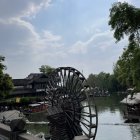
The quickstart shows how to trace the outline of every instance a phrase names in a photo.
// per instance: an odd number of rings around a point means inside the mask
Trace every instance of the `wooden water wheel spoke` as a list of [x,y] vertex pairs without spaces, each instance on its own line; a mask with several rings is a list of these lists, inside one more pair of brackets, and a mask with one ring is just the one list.
[[96,125],[94,124],[89,124],[82,122],[81,122],[83,125],[89,128],[96,128]]
[[[75,118],[77,121],[82,122],[83,120],[82,119],[84,119],[86,122],[90,123],[90,121],[83,117],[80,116],[81,118],[79,119],[79,118]],[[81,118],[83,118],[81,119]]]
[[[80,93],[83,88],[82,83],[80,80],[79,82],[77,78],[77,83],[73,86],[77,87],[72,90],[76,93]],[[77,84],[77,85],[76,86],[76,84]]]
[[88,115],[92,113],[82,111],[82,114],[85,114]]
[[86,96],[84,92],[86,91],[82,92],[84,91],[80,92],[76,92],[80,94],[76,95],[78,96],[76,97],[80,99],[84,94],[86,97],[87,100],[87,94]]
[[83,114],[81,115],[87,117],[93,117],[91,118],[98,116],[95,114],[91,114],[87,115]]
[[[73,95],[75,93],[74,88],[77,86],[78,82],[79,81],[74,81],[74,85],[73,83],[70,88],[70,91]],[[74,77],[74,76],[73,75],[73,77]],[[75,79],[74,78],[74,80],[75,80]]]
[[[66,115],[69,119],[67,119],[67,121],[70,128],[71,128],[72,133],[74,133],[74,135],[76,135],[80,133],[81,130],[81,127],[80,126],[77,127],[77,126],[75,126],[75,123],[73,123],[73,121],[70,116],[66,113]],[[69,119],[71,120],[71,123],[69,122]],[[73,132],[73,129],[74,129],[74,132]],[[74,132],[76,132],[75,134]],[[72,126],[73,125],[73,126]]]
[[70,119],[71,122],[73,122],[73,120],[70,115],[66,112],[65,111],[66,116]]
[[60,71],[60,76],[62,79],[61,78],[62,82],[61,81],[62,85],[63,87],[64,85],[64,78],[63,71]]
[[75,129],[75,127],[73,128],[68,119],[66,119],[69,127],[70,127],[71,130],[73,130],[74,129],[74,131],[72,131],[71,131],[73,135],[75,135],[75,133],[74,133],[75,130],[78,134],[77,129]]
[[[82,113],[77,112],[74,113],[81,116],[89,116],[91,114],[89,113],[84,114],[81,112]],[[70,110],[66,110],[69,111],[70,113]],[[72,112],[72,111],[71,110],[71,112]]]
[[[82,131],[88,138],[89,136],[84,130],[83,128]],[[79,127],[79,125],[75,124],[73,124],[77,127]],[[90,131],[90,129],[86,128],[86,129]]]
[[81,121],[82,126],[83,124],[85,128],[89,131],[90,131],[90,128],[82,122]]
[[[96,114],[89,114],[91,113],[82,114],[83,112],[80,113],[75,111],[75,114],[80,115],[82,118],[82,116],[89,117],[96,117]],[[64,110],[67,112],[71,112],[72,114],[73,110]]]
[[[72,119],[70,115],[65,112],[66,115],[71,122],[71,124],[74,124]],[[68,122],[70,123],[69,120]]]

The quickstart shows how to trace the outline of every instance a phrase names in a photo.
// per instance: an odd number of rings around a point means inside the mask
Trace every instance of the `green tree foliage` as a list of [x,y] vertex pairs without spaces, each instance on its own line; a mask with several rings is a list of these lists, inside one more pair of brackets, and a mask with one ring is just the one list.
[[98,84],[101,89],[103,89],[107,90],[108,88],[108,86],[109,82],[108,84],[110,74],[108,73],[100,72],[98,75]]
[[140,91],[140,48],[137,48],[136,53],[135,51],[135,56],[133,60],[133,74],[132,72],[133,76],[133,82],[136,87],[136,90]]
[[125,3],[117,2],[116,4],[115,2],[110,10],[110,16],[109,25],[111,25],[111,27],[114,31],[114,36],[118,42],[119,41],[125,36],[123,35],[127,35],[129,38],[130,43],[132,41],[133,41],[137,42],[139,45],[140,41],[140,9],[128,4],[129,3]]
[[109,77],[108,82],[107,80],[108,84],[108,91],[112,92],[123,91],[125,90],[125,87],[121,86],[120,84],[114,75],[115,74],[111,74]]
[[6,59],[2,56],[0,56],[0,97],[2,98],[7,96],[12,89],[13,87],[12,78],[7,74],[3,72],[6,68],[6,67],[7,66],[3,65],[3,61]]
[[4,69],[6,68],[3,64],[2,62],[4,61],[5,57],[1,56],[0,57],[0,74],[2,74]]
[[97,86],[97,75],[92,74],[91,73],[88,77],[87,81],[90,86],[94,88],[95,87]]
[[121,57],[119,57],[119,59],[116,64],[114,69],[114,73],[119,82],[124,86],[129,87],[136,87],[136,89],[140,89],[140,49],[138,45],[134,42],[131,42],[128,47],[129,48],[124,49],[124,51]]
[[114,75],[108,73],[102,72],[98,73],[100,74],[90,74],[88,78],[87,79],[88,84],[92,87],[94,88],[96,87],[101,90],[107,91],[107,90],[111,92],[115,92],[121,90],[123,90],[122,86],[120,84]]
[[140,90],[140,8],[137,8],[124,2],[124,3],[117,2],[116,4],[115,2],[110,10],[110,17],[109,24],[114,31],[114,39],[115,37],[117,41],[120,41],[124,36],[124,35],[128,36],[129,40],[129,42],[128,47],[124,49],[123,53],[119,58],[114,68],[114,75],[123,87],[129,88],[130,87],[134,87],[138,90]]
[[56,69],[51,67],[48,65],[43,65],[39,68],[40,72],[47,74],[49,74],[55,70]]
[[129,86],[128,87],[133,85],[132,76],[132,65],[134,57],[135,49],[136,49],[134,45],[132,44],[130,44],[127,49],[124,49],[124,51],[121,57],[119,57],[119,60],[118,60],[114,69],[114,73],[117,78],[121,83],[123,85]]

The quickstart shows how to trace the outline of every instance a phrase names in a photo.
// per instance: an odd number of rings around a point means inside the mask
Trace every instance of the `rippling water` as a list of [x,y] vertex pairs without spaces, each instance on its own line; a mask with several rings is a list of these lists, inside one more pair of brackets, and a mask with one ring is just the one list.
[[[98,109],[98,113],[99,121],[97,133],[96,140],[140,140],[140,123],[124,123],[122,108],[122,106],[119,102],[123,99],[123,96],[112,95],[114,96],[106,97],[100,97],[96,98],[96,101]],[[27,128],[31,133],[36,134],[40,132],[44,132],[46,134],[48,133],[48,129],[47,125],[31,124],[26,126],[28,127]],[[40,117],[37,119],[40,120]]]

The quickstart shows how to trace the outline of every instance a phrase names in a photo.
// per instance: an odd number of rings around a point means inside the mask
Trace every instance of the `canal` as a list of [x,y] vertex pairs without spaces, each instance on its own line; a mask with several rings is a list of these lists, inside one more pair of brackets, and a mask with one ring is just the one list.
[[[140,123],[124,123],[125,120],[123,118],[123,108],[120,102],[123,98],[123,96],[117,95],[113,95],[109,97],[98,97],[96,98],[96,102],[98,109],[98,114],[99,122],[98,129],[97,133],[96,140],[140,140]],[[46,135],[48,132],[48,128],[46,124],[28,124],[27,127],[28,131],[34,134],[36,134],[40,132],[44,132]],[[41,119],[40,115],[38,118],[35,116],[37,118],[33,118],[33,120],[40,121]]]

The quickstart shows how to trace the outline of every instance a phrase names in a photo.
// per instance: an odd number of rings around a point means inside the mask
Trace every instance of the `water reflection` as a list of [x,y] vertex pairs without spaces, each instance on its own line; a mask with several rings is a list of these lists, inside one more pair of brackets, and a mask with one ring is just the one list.
[[45,133],[43,134],[48,134],[49,133],[49,129],[47,125],[45,124],[40,124],[42,125],[38,124],[27,124],[26,126],[26,130],[27,129],[29,133],[33,134],[37,134],[41,132]]
[[135,140],[140,140],[140,125],[136,126],[130,126],[130,130],[132,134],[132,139]]
[[[140,140],[140,124],[128,124],[124,123],[123,114],[122,110],[123,110],[122,106],[119,102],[124,98],[124,96],[120,96],[115,95],[108,97],[98,97],[96,98],[96,102],[98,109],[98,115],[99,123],[97,133],[96,140]],[[40,125],[30,124],[32,125],[27,125],[27,129],[31,132],[35,134],[40,132],[44,132],[46,134],[48,133],[48,129],[47,125]],[[40,118],[37,119],[40,120]]]
[[120,101],[125,97],[121,96],[114,95],[110,97],[105,97],[97,98],[96,101],[98,108],[99,125],[97,135],[96,140],[140,140],[140,124],[126,124],[124,123],[123,114],[123,108],[120,102]]

